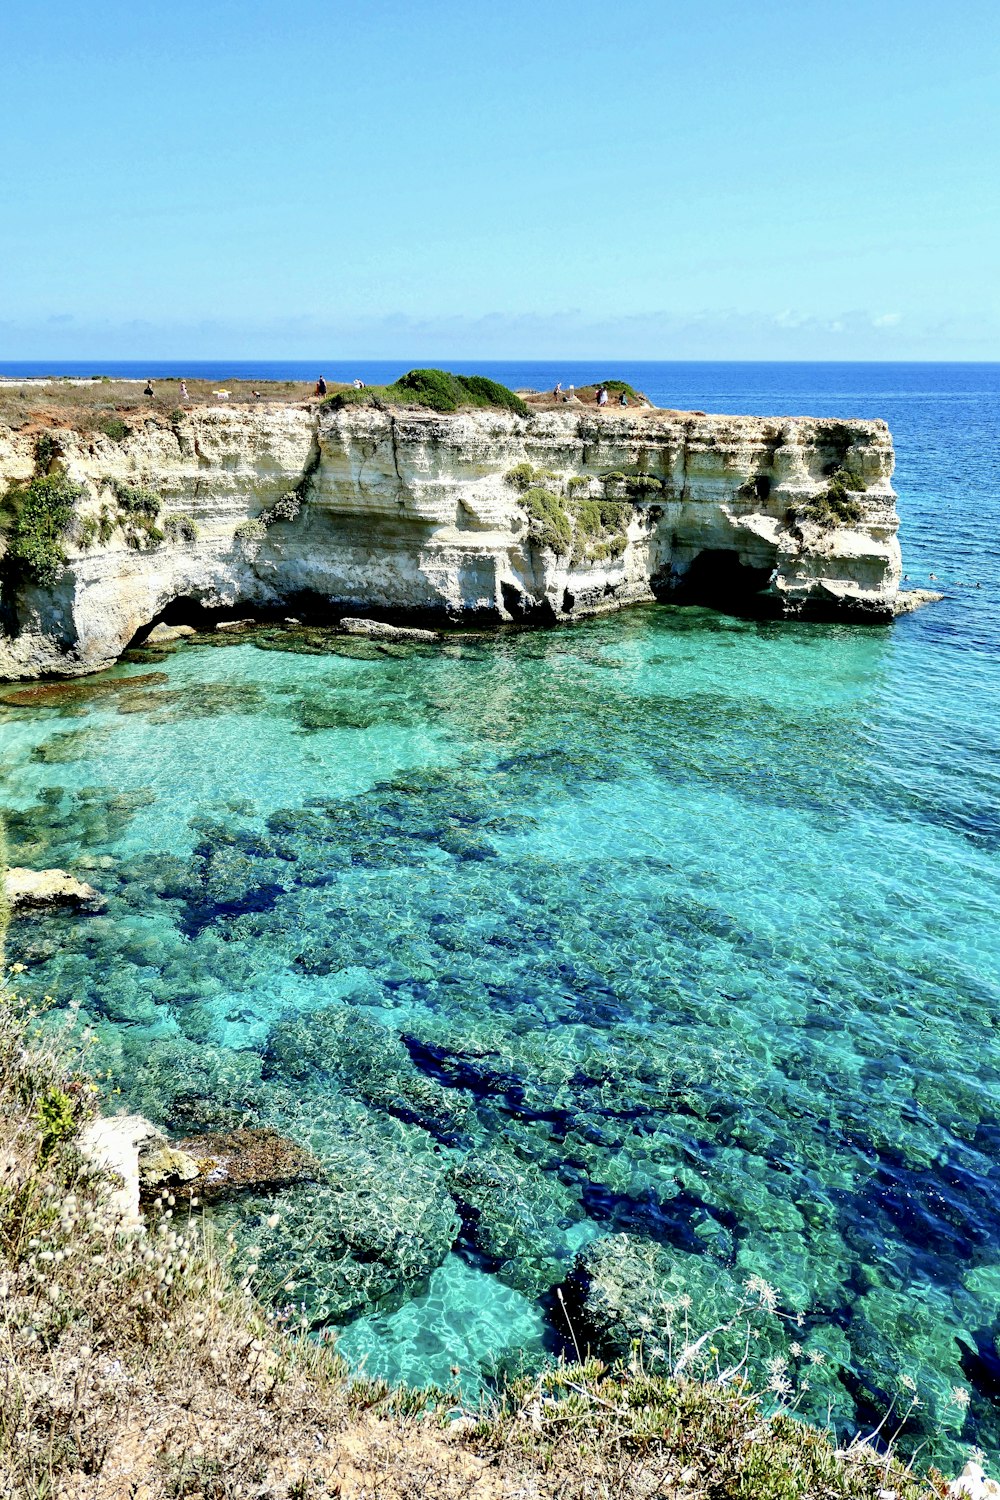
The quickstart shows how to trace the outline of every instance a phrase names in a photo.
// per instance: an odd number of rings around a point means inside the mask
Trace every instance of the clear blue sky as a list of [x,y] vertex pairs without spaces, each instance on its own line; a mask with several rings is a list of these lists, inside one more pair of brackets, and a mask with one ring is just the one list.
[[532,0],[327,0],[311,5],[282,0],[46,1],[36,7],[0,0],[0,357],[613,356],[657,358],[1000,358],[1000,23],[994,0],[828,0],[648,0]]

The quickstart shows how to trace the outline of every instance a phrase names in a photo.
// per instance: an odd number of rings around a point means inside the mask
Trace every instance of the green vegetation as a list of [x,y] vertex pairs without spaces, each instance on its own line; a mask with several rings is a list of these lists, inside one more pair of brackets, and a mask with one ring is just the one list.
[[463,407],[504,409],[525,417],[530,413],[526,404],[507,387],[481,376],[463,376],[436,369],[414,369],[390,385],[339,391],[322,403],[336,411],[355,405],[394,406],[423,406],[442,413],[455,411]]
[[35,472],[39,475],[47,475],[54,461],[59,455],[61,450],[58,442],[51,433],[43,432],[36,437],[34,448]]
[[57,581],[67,562],[63,541],[84,490],[61,473],[53,472],[9,487],[0,505],[0,526],[6,533],[7,548],[4,558],[4,571],[11,581],[50,587]]
[[234,537],[242,541],[260,541],[267,537],[267,528],[264,522],[258,518],[249,518],[238,524],[234,531]]
[[298,516],[301,506],[301,498],[299,490],[293,490],[280,497],[273,505],[260,513],[259,520],[263,526],[268,527],[277,522],[288,522],[293,520]]
[[111,415],[99,417],[95,423],[95,428],[115,442],[121,444],[129,436],[130,428],[121,418]]
[[160,497],[153,491],[143,486],[135,485],[123,480],[113,477],[102,480],[103,486],[111,490],[115,497],[120,511],[132,516],[143,515],[152,520],[156,519],[160,506]]
[[168,513],[163,519],[163,530],[167,539],[175,543],[187,543],[194,542],[198,537],[199,529],[196,523],[187,513]]
[[[573,563],[613,560],[622,556],[627,546],[627,529],[635,512],[630,500],[617,498],[618,491],[637,499],[645,498],[653,488],[657,494],[663,490],[660,481],[648,475],[630,476],[615,472],[594,480],[576,475],[563,482],[553,471],[538,469],[524,461],[506,473],[505,480],[521,494],[521,503],[529,517],[529,534],[535,544],[558,555],[572,554]],[[606,493],[595,497],[582,494],[599,483]]]
[[842,468],[836,470],[830,477],[830,485],[826,492],[815,497],[795,508],[793,518],[795,522],[810,521],[825,529],[856,524],[863,518],[864,507],[856,496],[866,490],[865,480],[852,471]]
[[561,498],[551,491],[539,486],[532,486],[523,493],[522,504],[529,517],[529,529],[533,541],[540,547],[561,555],[570,551],[573,539],[573,524]]

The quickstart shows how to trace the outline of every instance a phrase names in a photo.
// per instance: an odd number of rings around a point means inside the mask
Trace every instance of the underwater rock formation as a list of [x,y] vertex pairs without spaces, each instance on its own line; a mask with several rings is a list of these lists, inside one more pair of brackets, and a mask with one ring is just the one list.
[[[0,621],[0,677],[85,673],[110,665],[137,634],[154,622],[189,622],[205,610],[283,610],[294,600],[335,614],[394,613],[491,623],[566,619],[652,597],[671,596],[768,609],[777,614],[891,619],[900,575],[891,437],[884,422],[749,418],[638,409],[601,413],[581,410],[430,412],[424,409],[260,407],[249,410],[191,409],[166,426],[151,415],[122,439],[61,429],[56,435],[60,468],[76,505],[49,572],[6,566]],[[33,435],[0,427],[0,491],[39,476]]]
[[100,911],[105,906],[105,899],[95,888],[60,869],[36,870],[24,868],[11,868],[6,871],[6,892],[9,905],[13,913],[64,905],[92,912]]
[[277,1132],[266,1128],[237,1128],[232,1131],[208,1134],[181,1140],[171,1145],[163,1143],[141,1153],[139,1167],[140,1182],[143,1195],[165,1187],[185,1201],[194,1195],[205,1202],[243,1190],[266,1193],[315,1178],[320,1169],[311,1155]]

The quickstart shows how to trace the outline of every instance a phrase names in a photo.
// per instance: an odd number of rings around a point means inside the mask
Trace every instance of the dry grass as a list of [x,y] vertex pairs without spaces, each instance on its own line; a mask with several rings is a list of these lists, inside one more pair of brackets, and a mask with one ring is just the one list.
[[630,1366],[610,1371],[596,1361],[558,1368],[514,1387],[491,1409],[464,1415],[447,1393],[393,1392],[377,1382],[352,1379],[333,1351],[271,1321],[252,1296],[252,1252],[207,1242],[196,1215],[163,1198],[143,1225],[126,1233],[107,1203],[112,1180],[86,1166],[75,1147],[79,1127],[97,1109],[97,1092],[64,1034],[40,1033],[13,996],[5,991],[0,1004],[0,1492],[4,1500],[251,1500],[337,1496],[455,1500],[556,1500],[605,1500],[836,1497],[875,1500],[888,1489],[900,1500],[921,1500],[940,1492],[864,1444],[838,1455],[827,1437],[785,1415],[768,1416],[742,1380],[647,1373],[637,1353]]
[[[0,383],[0,422],[16,430],[25,428],[68,427],[83,431],[98,431],[110,421],[121,420],[128,426],[151,416],[168,426],[179,411],[196,406],[258,405],[264,402],[297,405],[314,401],[314,383],[187,380],[188,401],[182,401],[179,379],[153,380],[154,397],[143,396],[144,382],[116,380],[28,382],[18,385]],[[231,392],[227,401],[221,401],[213,393],[221,388]],[[330,384],[330,393],[346,388]]]

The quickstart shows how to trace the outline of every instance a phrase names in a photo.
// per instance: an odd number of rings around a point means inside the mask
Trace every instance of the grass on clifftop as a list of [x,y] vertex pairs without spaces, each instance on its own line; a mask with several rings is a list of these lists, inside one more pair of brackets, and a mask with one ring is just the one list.
[[346,389],[333,394],[324,404],[334,410],[341,410],[349,406],[423,406],[442,413],[457,411],[461,408],[488,408],[508,410],[522,416],[530,414],[527,405],[511,389],[485,377],[457,375],[438,369],[413,369],[390,385]]

